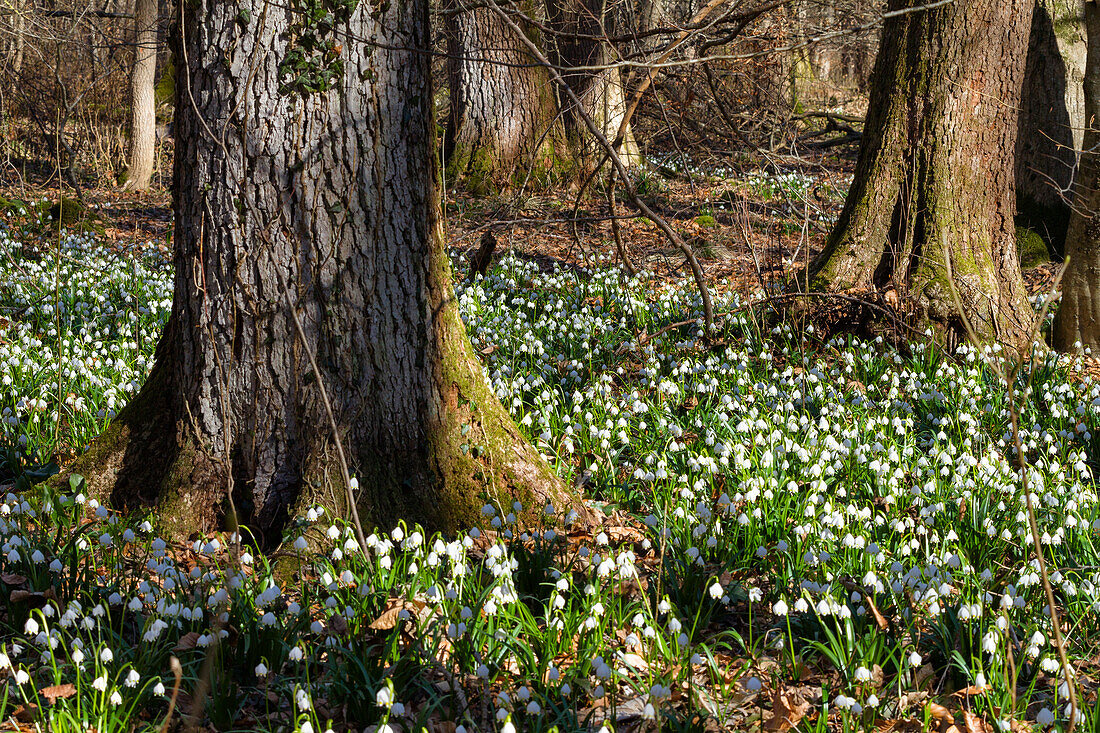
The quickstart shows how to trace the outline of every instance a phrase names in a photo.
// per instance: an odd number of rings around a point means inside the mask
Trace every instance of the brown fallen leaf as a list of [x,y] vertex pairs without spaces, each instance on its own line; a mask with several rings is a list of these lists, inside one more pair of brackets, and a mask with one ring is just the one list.
[[923,722],[912,718],[907,719],[897,719],[884,722],[875,727],[875,733],[923,733],[924,729]]
[[25,576],[15,573],[9,573],[5,572],[5,573],[0,574],[0,581],[1,581],[8,585],[15,586],[20,586],[26,584],[27,580]]
[[877,688],[881,688],[884,683],[884,672],[881,666],[875,663],[872,667],[872,684]]
[[989,733],[989,730],[984,721],[968,711],[960,711],[963,718],[964,729],[964,733]]
[[374,630],[388,630],[393,628],[400,622],[402,610],[408,612],[411,616],[422,617],[430,612],[425,601],[417,599],[409,600],[401,598],[390,598],[387,602],[384,610],[368,627]]
[[198,632],[193,631],[183,635],[173,649],[173,651],[180,652],[190,650],[196,648],[198,639],[200,635]]
[[925,684],[929,682],[929,688],[935,676],[935,671],[931,664],[925,664],[918,669],[914,675],[913,687],[919,690],[925,689]]
[[954,692],[954,696],[964,697],[971,696],[983,695],[988,689],[984,687],[970,686]]
[[427,730],[431,733],[455,733],[457,726],[457,724],[452,721],[446,721],[435,718],[430,718],[427,722]]
[[348,632],[348,626],[345,617],[341,614],[337,613],[328,619],[327,626],[328,634],[340,636]]
[[861,597],[861,601],[868,607],[875,622],[881,631],[887,631],[889,626],[887,621],[874,602],[872,595],[863,587],[852,580],[847,578],[841,578],[839,582],[848,590],[859,593]]
[[929,702],[929,711],[933,720],[938,722],[940,733],[962,733],[957,726],[953,714],[945,707],[934,702]]
[[19,589],[11,591],[9,598],[10,603],[25,602],[38,609],[46,604],[47,600],[56,600],[56,595],[52,588],[42,592]]
[[941,721],[946,720],[953,723],[954,719],[952,714],[946,707],[934,702],[929,702],[929,711],[932,717],[937,721]]
[[772,717],[764,723],[763,730],[784,733],[797,725],[809,710],[810,705],[795,694],[777,689],[774,694],[772,704]]
[[70,684],[64,684],[60,685],[55,685],[43,688],[38,692],[48,700],[50,704],[54,704],[59,699],[66,699],[75,695],[77,691],[74,685]]

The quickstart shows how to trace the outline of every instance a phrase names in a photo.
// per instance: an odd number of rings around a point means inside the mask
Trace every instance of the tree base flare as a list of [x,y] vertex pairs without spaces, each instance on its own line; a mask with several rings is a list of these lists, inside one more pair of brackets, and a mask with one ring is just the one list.
[[[448,533],[483,522],[482,507],[488,502],[508,514],[517,500],[532,517],[550,503],[560,511],[575,511],[582,521],[591,521],[592,512],[569,490],[520,431],[487,384],[478,362],[471,357],[468,343],[459,321],[445,359],[444,378],[448,388],[442,413],[425,449],[400,457],[370,456],[353,446],[346,446],[360,487],[356,506],[365,525],[389,528],[401,520]],[[165,370],[157,366],[142,389],[82,455],[53,480],[56,486],[64,486],[72,474],[84,477],[88,495],[124,511],[149,511],[162,534],[179,539],[225,529],[234,530],[240,521],[266,544],[277,544],[287,520],[318,504],[333,516],[349,516],[349,502],[329,425],[316,425],[317,440],[308,450],[292,500],[271,523],[252,525],[247,488],[252,477],[242,476],[214,447],[200,444],[187,421],[174,415]]]

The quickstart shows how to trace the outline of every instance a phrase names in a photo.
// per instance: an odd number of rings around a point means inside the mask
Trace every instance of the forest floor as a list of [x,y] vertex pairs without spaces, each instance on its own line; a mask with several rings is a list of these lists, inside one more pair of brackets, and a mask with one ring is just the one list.
[[[83,495],[80,481],[56,495],[38,481],[92,440],[144,380],[171,301],[170,211],[167,196],[88,192],[88,215],[59,230],[56,191],[7,191],[0,235],[0,515],[0,729],[120,731],[195,723],[207,730],[530,730],[993,731],[1062,726],[1070,715],[1042,577],[1032,558],[1027,491],[1035,493],[1034,510],[1085,730],[1099,730],[1100,507],[1094,477],[1100,468],[1100,385],[1084,362],[1042,353],[1016,380],[1013,403],[993,355],[914,343],[905,355],[884,342],[817,338],[811,328],[771,322],[744,303],[771,295],[818,250],[842,203],[852,163],[839,157],[766,170],[649,172],[633,182],[640,194],[688,240],[703,262],[721,317],[716,339],[701,339],[698,298],[678,251],[620,201],[616,211],[637,278],[622,275],[606,202],[585,198],[573,228],[574,191],[449,199],[444,216],[466,328],[498,395],[562,477],[584,488],[602,523],[581,529],[548,506],[540,527],[515,527],[514,507],[486,507],[486,527],[454,537],[427,536],[415,526],[379,529],[359,548],[345,522],[312,511],[291,526],[281,552],[266,558],[224,534],[175,545],[155,537],[155,517],[120,517]],[[487,230],[497,239],[497,262],[485,278],[465,278],[467,257]],[[1011,415],[1018,415],[1029,471],[1015,473]],[[1036,298],[1051,286],[1053,267],[1027,271]],[[297,573],[276,573],[276,561],[294,563]]]

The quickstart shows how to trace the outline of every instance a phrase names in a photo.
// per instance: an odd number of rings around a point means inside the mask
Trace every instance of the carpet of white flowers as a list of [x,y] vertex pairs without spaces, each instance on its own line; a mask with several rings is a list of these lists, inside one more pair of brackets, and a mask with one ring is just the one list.
[[29,730],[159,731],[168,715],[218,730],[532,731],[719,730],[1005,730],[1067,726],[1070,709],[1029,529],[1023,483],[1031,490],[1079,705],[1078,730],[1100,730],[1095,685],[1100,634],[1100,511],[1093,477],[1100,459],[1100,387],[1054,355],[1041,355],[1016,385],[1027,476],[1015,472],[1006,386],[975,349],[949,354],[919,344],[904,358],[883,343],[822,342],[812,333],[772,327],[730,297],[719,298],[724,317],[718,337],[705,343],[698,327],[660,328],[699,315],[695,291],[624,279],[613,267],[547,272],[511,256],[458,294],[471,339],[500,398],[564,478],[577,484],[607,518],[602,527],[578,528],[547,506],[542,527],[517,527],[514,507],[485,507],[485,527],[456,537],[431,536],[407,525],[373,532],[361,548],[347,525],[316,510],[294,522],[282,551],[268,558],[224,535],[177,546],[155,536],[155,517],[120,517],[84,495],[77,479],[60,494],[43,487],[49,458],[85,446],[142,383],[171,301],[170,267],[155,245],[109,249],[87,234],[38,243],[12,228],[0,232],[0,480],[6,486],[0,510],[0,726]]

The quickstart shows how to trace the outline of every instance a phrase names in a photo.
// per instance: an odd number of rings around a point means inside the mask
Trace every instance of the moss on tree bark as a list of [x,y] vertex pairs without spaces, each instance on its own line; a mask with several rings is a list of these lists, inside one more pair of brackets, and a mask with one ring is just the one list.
[[507,188],[524,185],[542,188],[569,173],[559,169],[557,164],[564,149],[564,136],[548,71],[534,61],[521,42],[491,9],[482,7],[461,11],[457,3],[449,3],[446,19],[450,104],[444,146],[446,180],[460,182],[476,195],[486,195]]
[[[1023,345],[1034,323],[1016,257],[1013,160],[1016,120],[1032,5],[1024,0],[975,0],[889,17],[884,25],[881,49],[874,68],[868,116],[855,175],[844,209],[822,253],[811,267],[812,287],[822,290],[895,290],[914,320],[946,334],[951,341],[967,338],[967,322],[979,340]],[[920,6],[915,0],[892,0],[891,11]]]
[[331,401],[335,427],[361,489],[355,501],[366,523],[387,525],[401,519],[448,531],[475,522],[486,499],[509,505],[518,498],[534,511],[548,500],[561,507],[581,507],[517,430],[489,387],[468,343],[456,306],[440,226],[429,57],[415,50],[429,47],[427,2],[390,4],[381,10],[360,2],[343,22],[348,37],[382,39],[385,45],[347,44],[339,68],[318,66],[311,77],[330,85],[320,88],[300,75],[289,85],[284,59],[294,40],[285,30],[300,19],[291,7],[272,8],[257,0],[245,15],[236,1],[202,0],[184,6],[185,36],[177,36],[178,83],[175,185],[175,291],[173,306],[149,380],[108,429],[69,470],[84,475],[92,492],[121,508],[152,507],[164,529],[176,537],[226,524],[246,524],[267,543],[278,541],[287,519],[314,501],[343,514],[348,500],[318,379]]
[[1053,334],[1054,347],[1060,350],[1074,352],[1090,348],[1095,356],[1100,350],[1100,151],[1100,40],[1100,10],[1095,3],[1085,3],[1085,15],[1088,43],[1088,52],[1084,85],[1085,94],[1086,126],[1080,166],[1075,188],[1075,206],[1071,215],[1066,242],[1067,263],[1062,282],[1062,300],[1056,313]]

